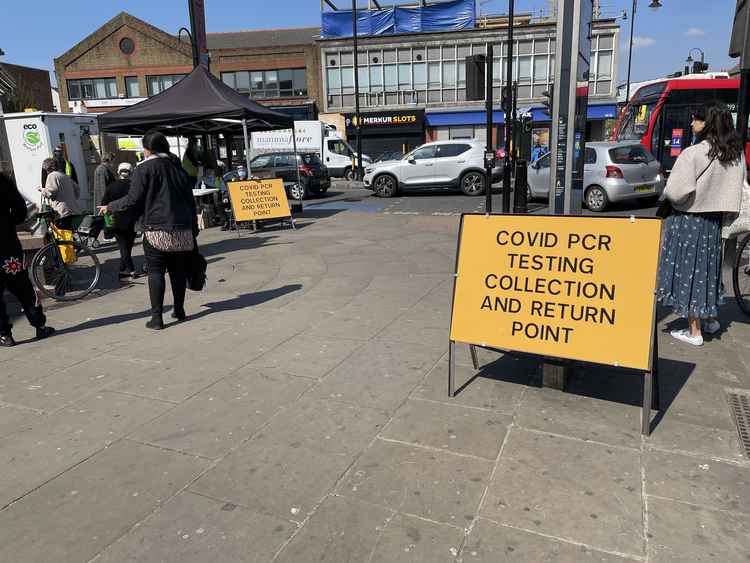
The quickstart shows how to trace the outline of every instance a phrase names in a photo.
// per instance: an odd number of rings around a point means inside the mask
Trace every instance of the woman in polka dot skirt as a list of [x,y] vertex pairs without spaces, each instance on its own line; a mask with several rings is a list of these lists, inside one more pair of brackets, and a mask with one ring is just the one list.
[[722,247],[722,226],[725,213],[739,213],[742,190],[747,175],[742,143],[734,128],[731,112],[725,106],[713,106],[706,109],[705,125],[694,119],[693,126],[700,142],[684,150],[675,163],[663,195],[672,204],[672,212],[665,221],[658,281],[657,298],[661,304],[672,308],[675,314],[688,320],[688,329],[672,330],[672,336],[680,341],[697,346],[703,345],[703,335],[719,332],[718,307],[722,302],[724,292],[721,277]]

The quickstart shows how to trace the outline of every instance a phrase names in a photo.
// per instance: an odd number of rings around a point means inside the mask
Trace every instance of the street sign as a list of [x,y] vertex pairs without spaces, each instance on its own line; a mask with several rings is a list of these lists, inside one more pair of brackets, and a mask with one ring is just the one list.
[[511,215],[498,216],[467,214],[462,217],[454,290],[450,340],[485,347],[651,372],[652,363],[652,337],[654,333],[655,296],[661,229],[661,220],[653,218]]
[[241,222],[291,217],[290,209],[282,179],[270,179],[266,180],[254,180],[231,182],[227,184],[232,206],[235,222]]

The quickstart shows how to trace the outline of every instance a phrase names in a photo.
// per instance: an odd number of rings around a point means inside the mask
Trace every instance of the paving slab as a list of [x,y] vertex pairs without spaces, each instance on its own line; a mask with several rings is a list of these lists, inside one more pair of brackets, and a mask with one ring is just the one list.
[[281,552],[275,562],[280,563],[307,563],[314,561],[322,563],[363,562],[368,560],[376,545],[379,536],[393,513],[385,508],[371,506],[348,498],[334,497],[327,497],[310,520]]
[[238,506],[221,502],[198,495],[186,492],[181,493],[165,504],[108,548],[96,559],[97,563],[160,563],[164,562],[201,563],[212,561],[223,563],[264,563],[272,560],[275,554],[296,529],[296,525],[288,521],[259,514]]
[[738,433],[736,429],[715,428],[699,424],[695,420],[687,421],[683,420],[681,416],[667,414],[656,425],[647,441],[647,446],[662,450],[689,453],[700,456],[705,456],[734,461],[747,461],[739,447]]
[[710,509],[727,510],[750,514],[750,463],[740,466],[713,460],[709,458],[699,458],[671,453],[650,451],[644,454],[646,493],[699,505]]
[[481,511],[481,515],[498,523],[535,531],[612,552],[643,556],[645,540],[643,536],[640,460],[639,452],[521,430],[513,429],[504,449]]
[[607,444],[639,448],[641,443],[640,429],[641,411],[639,407],[620,403],[611,400],[592,398],[551,389],[529,389],[523,397],[517,421],[519,427],[544,431]]
[[367,344],[356,351],[330,373],[312,392],[315,396],[329,398],[363,406],[388,410],[394,410],[416,386],[428,371],[432,368],[442,355],[440,351],[431,350],[420,345],[400,342],[375,341]]
[[222,379],[131,435],[132,439],[212,458],[218,458],[249,437],[283,407],[296,400],[313,383],[305,379],[263,368],[245,369],[242,373]]
[[[47,484],[0,513],[0,542],[5,553],[13,554],[14,560],[25,563],[48,562],[52,552],[56,561],[87,561],[145,517],[203,471],[208,463],[204,460],[131,442],[119,442]],[[40,515],[44,516],[44,524],[40,526]]]
[[252,439],[233,452],[193,485],[191,490],[219,499],[243,505],[259,512],[301,522],[334,486],[354,460],[386,423],[387,417],[382,412],[321,401],[306,401],[286,417],[281,415]]
[[403,405],[396,413],[386,428],[381,434],[383,438],[424,445],[483,458],[492,461],[496,459],[509,427],[513,420],[511,416],[455,405],[450,405],[429,401],[412,399]]
[[622,563],[633,559],[626,558],[532,533],[500,525],[480,518],[472,530],[462,551],[460,560],[464,563],[485,563],[510,562],[525,563],[532,562],[555,563]]
[[0,440],[0,467],[4,468],[0,474],[0,508],[19,498],[110,444],[141,424],[145,423],[172,407],[168,404],[151,400],[112,393],[102,392],[63,409],[56,414],[39,418],[31,428],[23,432],[9,435]]
[[648,528],[649,540],[649,561],[656,563],[679,563],[715,561],[725,563],[747,563],[750,552],[750,515],[711,510],[670,500],[649,498]]
[[381,533],[369,563],[391,563],[402,562],[407,563],[448,563],[453,562],[463,539],[464,534],[462,529],[410,516],[395,514]]
[[259,357],[251,362],[250,366],[277,368],[294,375],[316,379],[320,379],[358,349],[363,344],[359,341],[343,339],[331,339],[313,332],[308,332],[295,337],[291,342],[285,343]]
[[493,464],[489,461],[380,440],[376,440],[372,446],[359,458],[336,490],[339,494],[409,514],[456,526],[466,526],[474,518],[482,495],[487,485]]
[[477,372],[472,367],[456,364],[456,383],[457,395],[453,397],[448,397],[448,362],[444,359],[438,363],[425,380],[415,391],[412,396],[453,405],[461,405],[512,414],[518,408],[521,398],[526,391],[529,379],[523,369],[482,371]]
[[12,434],[31,428],[44,416],[35,412],[12,405],[0,404],[0,439]]

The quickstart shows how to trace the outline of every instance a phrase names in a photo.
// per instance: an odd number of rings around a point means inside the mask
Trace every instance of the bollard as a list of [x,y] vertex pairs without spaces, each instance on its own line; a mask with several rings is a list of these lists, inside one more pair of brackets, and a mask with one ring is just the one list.
[[526,214],[528,210],[527,162],[524,160],[517,160],[515,168],[515,180],[513,208],[513,212],[517,214]]

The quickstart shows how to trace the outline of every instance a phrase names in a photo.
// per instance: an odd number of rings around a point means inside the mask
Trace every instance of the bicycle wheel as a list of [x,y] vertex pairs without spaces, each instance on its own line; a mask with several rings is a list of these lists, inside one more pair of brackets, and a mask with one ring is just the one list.
[[735,297],[739,307],[746,315],[750,316],[750,235],[748,235],[738,244],[737,254],[733,271],[733,285]]
[[[101,266],[96,256],[86,247],[74,241],[53,241],[40,249],[34,257],[31,268],[32,278],[37,288],[48,297],[60,301],[72,301],[84,298],[97,286],[101,273]],[[63,259],[63,254],[70,252],[71,246],[75,251],[76,259],[68,264]]]

